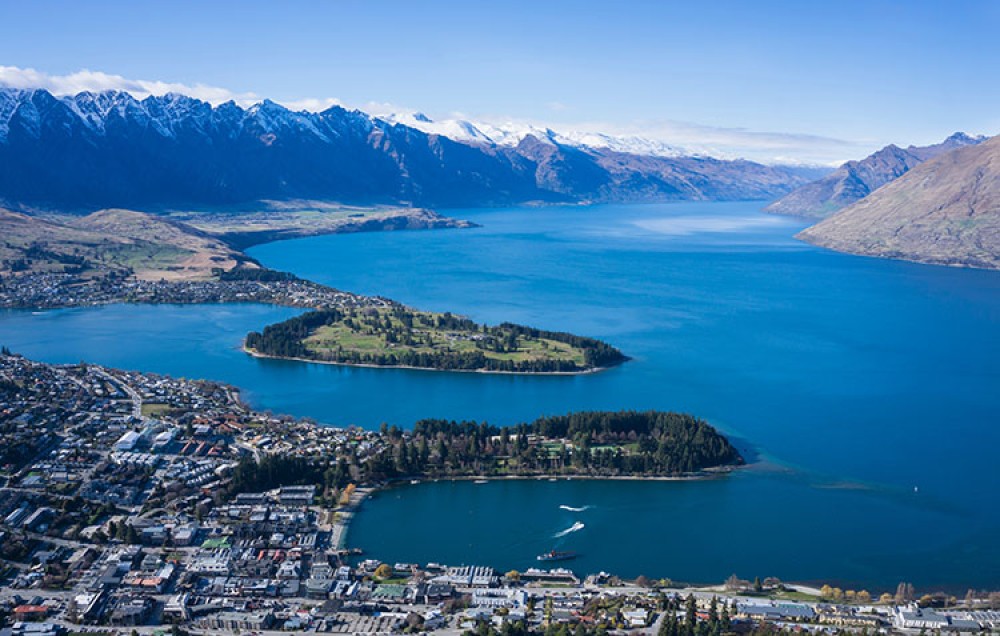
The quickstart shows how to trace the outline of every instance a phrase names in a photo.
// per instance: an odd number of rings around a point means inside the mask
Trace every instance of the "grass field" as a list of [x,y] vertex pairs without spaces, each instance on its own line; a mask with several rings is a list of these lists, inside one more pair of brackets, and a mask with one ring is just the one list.
[[150,417],[156,417],[170,410],[170,406],[166,404],[154,403],[146,403],[144,402],[141,407],[141,412],[143,416]]
[[412,325],[406,325],[388,309],[369,310],[350,314],[346,320],[319,328],[304,341],[308,350],[319,354],[340,350],[368,354],[391,354],[406,350],[418,353],[437,353],[446,352],[463,353],[482,352],[487,358],[520,362],[539,360],[571,361],[582,367],[585,361],[583,351],[566,343],[544,338],[517,337],[513,342],[504,342],[498,346],[489,344],[497,339],[477,331],[437,326],[438,314],[427,312],[413,312]]

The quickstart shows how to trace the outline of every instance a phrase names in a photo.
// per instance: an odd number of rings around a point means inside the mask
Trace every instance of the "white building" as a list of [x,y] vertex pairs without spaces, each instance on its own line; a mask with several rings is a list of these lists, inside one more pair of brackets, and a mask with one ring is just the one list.
[[128,452],[133,450],[136,446],[140,438],[139,433],[132,431],[128,431],[122,435],[115,444],[115,450],[122,452]]

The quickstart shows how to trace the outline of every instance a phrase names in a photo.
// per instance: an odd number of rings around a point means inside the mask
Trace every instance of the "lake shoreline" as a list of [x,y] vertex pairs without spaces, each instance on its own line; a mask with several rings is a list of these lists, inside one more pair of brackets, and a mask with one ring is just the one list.
[[745,464],[719,466],[705,469],[701,471],[676,475],[582,475],[552,474],[530,475],[475,475],[428,477],[406,477],[395,480],[378,489],[388,489],[400,486],[405,486],[446,481],[463,482],[467,481],[480,482],[509,481],[539,481],[556,482],[581,480],[594,481],[648,481],[659,482],[682,481],[698,481],[725,477],[734,472],[749,465]]
[[241,350],[254,358],[293,361],[338,366],[349,367],[383,369],[401,369],[419,371],[464,373],[473,373],[489,375],[542,376],[577,376],[595,374],[615,367],[598,367],[577,371],[547,371],[543,372],[521,371],[506,371],[482,369],[442,369],[404,365],[380,365],[368,363],[353,363],[319,360],[306,358],[278,356],[261,353],[242,345]]

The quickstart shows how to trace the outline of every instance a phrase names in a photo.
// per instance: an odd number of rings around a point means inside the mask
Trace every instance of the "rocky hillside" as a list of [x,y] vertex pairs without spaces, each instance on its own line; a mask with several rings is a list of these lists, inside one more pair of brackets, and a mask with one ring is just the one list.
[[402,204],[428,207],[548,202],[691,200],[775,198],[806,182],[797,170],[694,156],[649,156],[559,142],[549,137],[525,136],[517,145],[454,139],[334,106],[320,113],[293,112],[268,100],[247,109],[231,102],[216,106],[175,93],[138,100],[122,92],[86,93],[59,98],[43,90],[0,89],[0,199],[10,207],[92,211],[101,208],[206,207],[261,200],[313,199],[358,204]]
[[884,185],[893,181],[923,162],[953,149],[981,143],[985,137],[972,137],[963,133],[955,133],[941,143],[923,147],[910,146],[904,149],[894,145],[887,146],[862,160],[847,162],[825,177],[802,186],[766,207],[766,211],[774,213],[824,218],[862,199]]
[[917,166],[896,180],[831,217],[800,233],[798,237],[814,244],[856,254],[903,259],[929,263],[1000,269],[1000,135],[980,144],[953,150]]

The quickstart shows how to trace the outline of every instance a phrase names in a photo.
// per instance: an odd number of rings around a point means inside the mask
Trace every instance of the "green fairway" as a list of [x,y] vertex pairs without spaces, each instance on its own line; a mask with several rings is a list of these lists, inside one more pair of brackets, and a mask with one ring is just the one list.
[[626,359],[618,350],[600,341],[570,334],[544,331],[508,323],[495,326],[480,325],[466,318],[450,314],[415,311],[398,305],[390,306],[323,310],[309,313],[266,328],[263,333],[250,333],[245,344],[252,352],[279,357],[301,358],[329,362],[383,366],[405,366],[446,370],[472,370],[535,373],[572,373],[596,369],[620,363]]
[[367,309],[348,313],[344,319],[318,328],[303,341],[308,351],[320,355],[341,352],[388,356],[397,355],[405,351],[424,354],[447,353],[463,354],[481,352],[487,359],[512,361],[516,363],[536,361],[563,361],[584,366],[584,353],[582,349],[552,339],[520,335],[485,333],[480,329],[438,320],[444,315],[425,312],[407,312],[401,315],[394,309]]

